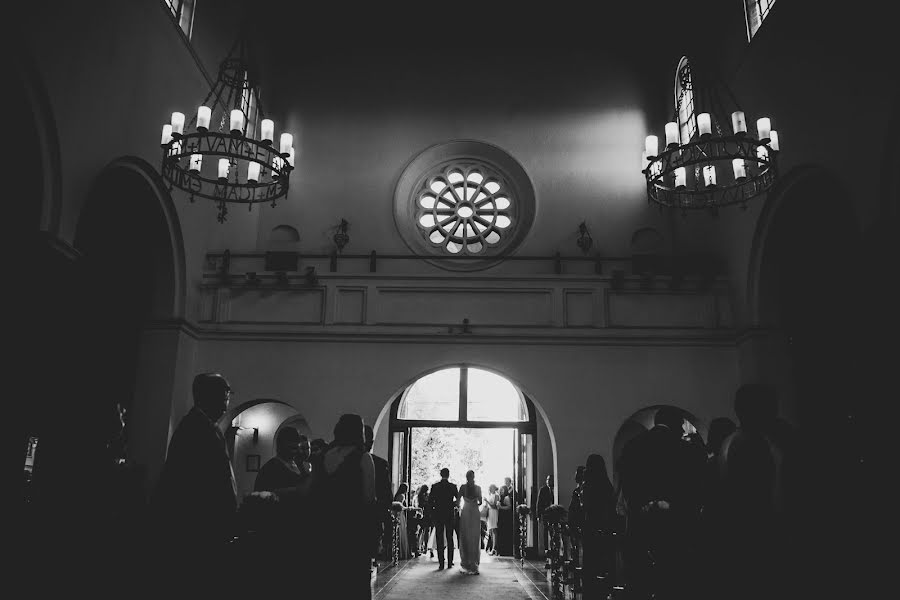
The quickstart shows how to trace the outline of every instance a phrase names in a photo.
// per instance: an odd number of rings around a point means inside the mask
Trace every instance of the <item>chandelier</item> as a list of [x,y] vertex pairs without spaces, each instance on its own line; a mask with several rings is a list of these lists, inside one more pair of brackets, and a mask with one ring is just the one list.
[[190,121],[186,123],[184,113],[173,111],[170,123],[163,125],[161,143],[163,151],[161,172],[170,189],[177,188],[187,193],[191,202],[198,197],[214,201],[218,208],[218,222],[223,223],[227,217],[229,204],[246,204],[250,211],[255,203],[268,202],[274,207],[278,199],[285,197],[289,188],[289,177],[294,165],[293,135],[283,132],[276,145],[273,120],[265,118],[257,84],[250,71],[250,62],[245,38],[241,35],[220,65],[216,81]]
[[665,125],[665,148],[660,151],[657,135],[646,136],[642,171],[646,178],[648,199],[662,207],[680,209],[684,215],[691,210],[706,210],[716,216],[720,207],[737,204],[746,209],[748,201],[771,188],[777,179],[778,133],[772,129],[770,117],[757,118],[755,136],[748,131],[746,117],[732,93],[720,79],[697,80],[689,62],[684,58],[679,66],[676,77],[675,119]]

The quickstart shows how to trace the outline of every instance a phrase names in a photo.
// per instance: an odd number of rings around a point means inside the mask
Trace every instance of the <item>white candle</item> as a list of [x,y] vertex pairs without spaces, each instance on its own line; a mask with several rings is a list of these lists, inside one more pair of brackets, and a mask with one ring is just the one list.
[[178,112],[173,112],[171,119],[172,133],[177,134],[182,134],[184,125],[185,117],[184,113]]
[[290,149],[293,145],[293,136],[289,133],[282,133],[280,137],[280,152],[284,155],[289,154]]
[[274,156],[272,163],[273,177],[277,177],[278,173],[281,168],[283,163],[283,159],[278,156]]
[[190,165],[189,167],[190,171],[197,172],[201,170],[202,163],[202,159],[203,155],[199,154],[192,154],[190,158]]
[[209,126],[211,118],[211,111],[210,107],[204,106],[199,106],[197,113],[197,126],[198,130],[207,130]]
[[287,160],[288,164],[292,167],[294,167],[295,154],[295,150],[292,146],[289,151],[289,154]]
[[735,134],[746,133],[747,129],[746,123],[745,116],[743,111],[736,111],[731,114],[732,120],[733,131]]
[[768,151],[766,147],[761,145],[757,147],[757,157],[762,160],[767,160],[768,158]]
[[734,176],[735,180],[746,178],[746,167],[745,162],[742,158],[737,158],[732,161]]
[[229,159],[225,158],[220,158],[218,162],[218,175],[219,179],[227,179],[230,166]]
[[698,128],[701,136],[711,134],[711,118],[709,113],[700,113],[697,117]]
[[248,182],[256,183],[259,179],[260,167],[261,166],[258,162],[252,161],[248,165],[248,173],[247,178]]
[[714,165],[705,165],[703,168],[704,181],[706,186],[716,186],[716,171]]
[[686,167],[680,167],[675,169],[675,184],[676,188],[684,188],[686,185]]
[[667,146],[677,146],[679,142],[679,131],[678,124],[674,122],[670,122],[665,125],[665,129],[666,141]]
[[175,156],[180,154],[181,152],[181,148],[182,146],[180,141],[176,141],[172,143],[170,152],[170,156]]
[[243,132],[243,112],[238,109],[233,109],[230,114],[230,130],[233,132],[237,131],[239,132]]
[[269,141],[270,143],[274,141],[274,124],[273,120],[269,119],[263,119],[261,122],[261,140],[265,141]]
[[652,162],[651,161],[650,165],[650,172],[652,176],[656,177],[661,173],[662,169],[662,160],[656,160]]
[[166,146],[172,139],[172,124],[164,124],[162,130],[161,143],[160,141],[161,146]]
[[764,117],[757,120],[758,138],[759,140],[764,142],[770,139],[771,126],[770,119],[766,117]]
[[770,141],[769,145],[773,151],[779,151],[779,145],[778,134],[776,130],[770,130]]

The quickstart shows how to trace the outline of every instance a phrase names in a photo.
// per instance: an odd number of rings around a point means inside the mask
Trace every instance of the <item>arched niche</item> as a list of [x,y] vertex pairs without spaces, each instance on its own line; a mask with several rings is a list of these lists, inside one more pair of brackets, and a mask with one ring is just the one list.
[[[625,420],[617,432],[613,444],[613,458],[612,473],[614,485],[618,485],[618,466],[623,451],[627,443],[642,433],[653,428],[655,414],[664,405],[654,405],[638,410]],[[689,433],[696,431],[705,436],[705,425],[691,413],[678,407],[674,407],[680,412],[684,421],[685,431]]]
[[300,240],[300,235],[298,230],[292,226],[284,224],[276,226],[271,230],[267,239],[265,249],[273,251],[293,251],[297,250]]
[[229,409],[219,422],[224,426],[231,449],[232,463],[238,490],[239,499],[253,491],[257,470],[275,455],[275,439],[278,431],[292,422],[296,426],[306,421],[293,406],[281,400],[269,399],[254,399]]

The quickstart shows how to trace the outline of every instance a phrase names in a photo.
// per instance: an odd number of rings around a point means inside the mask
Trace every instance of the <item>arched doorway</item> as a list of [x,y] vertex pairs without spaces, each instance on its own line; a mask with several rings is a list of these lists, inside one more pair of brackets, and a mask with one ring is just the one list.
[[[625,446],[630,440],[653,427],[655,414],[664,405],[654,405],[638,410],[623,422],[616,434],[613,444],[613,463],[610,467],[612,472],[614,486],[618,489],[619,461]],[[673,407],[680,411],[684,421],[683,426],[685,433],[691,433],[698,432],[702,435],[705,429],[702,423],[691,413],[677,407]]]
[[309,434],[309,429],[305,419],[293,406],[281,400],[265,399],[249,400],[231,409],[221,418],[220,423],[225,429],[230,446],[233,469],[237,486],[239,501],[254,489],[256,475],[260,467],[275,455],[275,441],[278,431],[287,426],[295,427],[302,434]]
[[[787,340],[786,357],[801,452],[803,462],[791,482],[800,496],[793,502],[804,509],[796,511],[792,526],[807,544],[801,551],[810,575],[824,567],[858,572],[867,566],[857,562],[865,553],[867,533],[880,525],[862,522],[869,517],[847,514],[846,506],[871,504],[876,497],[872,492],[873,479],[867,471],[871,447],[878,436],[873,433],[881,392],[868,388],[867,364],[880,350],[871,344],[879,325],[870,321],[872,308],[865,294],[872,284],[863,280],[868,258],[861,255],[861,233],[853,206],[856,201],[831,173],[819,167],[804,167],[789,173],[763,210],[756,235],[751,273],[758,325],[779,332]],[[827,537],[823,535],[821,523],[829,522]],[[825,547],[850,550],[847,552],[822,551]]]
[[[531,504],[538,491],[539,426],[534,402],[517,386],[502,375],[485,368],[462,364],[441,368],[422,375],[401,390],[389,403],[388,458],[391,465],[394,490],[402,482],[408,482],[411,497],[419,485],[430,485],[439,479],[439,469],[446,466],[451,470],[450,480],[458,484],[464,482],[465,470],[476,470],[476,478],[485,492],[490,482],[500,486],[506,477],[511,478],[519,500]],[[528,548],[534,547],[534,526],[529,523],[527,541]],[[552,463],[555,467],[555,446]]]

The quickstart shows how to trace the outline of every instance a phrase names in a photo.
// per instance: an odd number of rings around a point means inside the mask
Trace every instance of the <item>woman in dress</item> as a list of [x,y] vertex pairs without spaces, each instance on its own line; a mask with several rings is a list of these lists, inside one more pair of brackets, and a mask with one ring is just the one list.
[[503,556],[513,556],[513,538],[514,534],[513,523],[513,512],[512,499],[506,485],[500,487],[499,494],[500,498],[498,506],[498,541],[495,549],[498,555]]
[[481,549],[480,544],[481,521],[479,507],[482,502],[482,489],[474,482],[475,472],[470,470],[465,473],[467,482],[459,486],[459,493],[462,504],[459,521],[459,549],[461,570],[468,574],[478,574],[479,570]]
[[490,484],[489,489],[489,493],[486,499],[488,510],[487,526],[489,538],[487,548],[489,555],[496,556],[498,547],[497,536],[499,505],[500,498],[497,492],[499,488],[494,484]]
[[428,485],[422,485],[419,489],[416,496],[416,505],[422,512],[422,518],[420,521],[420,528],[418,534],[417,545],[420,553],[424,553],[428,543],[431,520],[429,501],[429,489]]
[[403,508],[399,513],[398,517],[399,525],[399,538],[398,542],[399,550],[399,558],[402,560],[410,557],[408,527],[406,511],[408,504],[407,498],[408,484],[404,482],[400,484],[393,500],[402,504]]

